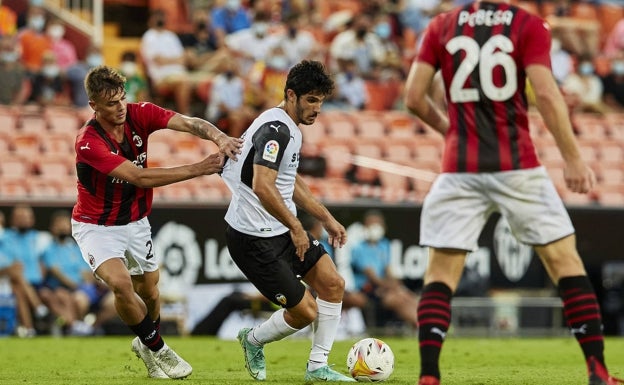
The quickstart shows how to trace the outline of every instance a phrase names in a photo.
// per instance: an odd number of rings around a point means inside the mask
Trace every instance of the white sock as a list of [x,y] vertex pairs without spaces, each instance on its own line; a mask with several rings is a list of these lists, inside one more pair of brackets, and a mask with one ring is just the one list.
[[260,346],[275,341],[280,340],[298,331],[300,329],[296,329],[287,324],[284,318],[285,309],[280,309],[273,313],[270,318],[259,325],[253,328],[252,332],[248,334],[248,340],[253,344]]
[[341,316],[342,302],[336,303],[328,302],[317,298],[318,315],[313,325],[314,334],[313,335],[313,341],[308,363],[308,370],[312,371],[326,365],[328,361],[328,356],[334,342]]

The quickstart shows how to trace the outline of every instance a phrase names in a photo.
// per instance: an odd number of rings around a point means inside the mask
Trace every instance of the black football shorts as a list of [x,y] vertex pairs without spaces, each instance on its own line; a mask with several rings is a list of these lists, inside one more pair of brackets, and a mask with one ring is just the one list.
[[227,225],[226,234],[227,246],[232,259],[252,284],[268,299],[278,305],[287,308],[295,306],[302,300],[306,289],[301,280],[306,274],[326,252],[323,246],[308,233],[310,241],[310,247],[306,253],[303,262],[299,260],[289,232],[277,236],[265,238],[244,234]]

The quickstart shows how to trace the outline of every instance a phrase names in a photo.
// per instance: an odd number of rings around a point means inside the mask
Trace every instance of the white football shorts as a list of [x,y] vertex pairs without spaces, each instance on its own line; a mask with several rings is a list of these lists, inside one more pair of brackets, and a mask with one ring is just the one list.
[[146,217],[126,225],[114,226],[106,226],[79,222],[72,219],[72,234],[81,250],[83,258],[89,265],[94,273],[103,262],[113,258],[119,258],[123,259],[131,275],[141,275],[147,272],[152,272],[158,270],[158,264],[154,256],[153,243],[151,236],[151,228],[148,218]]
[[420,244],[425,246],[473,251],[478,248],[478,238],[490,215],[494,212],[500,212],[507,220],[515,237],[521,242],[531,245],[544,245],[573,234],[575,231],[565,207],[544,167],[491,173],[443,173],[437,177],[424,201],[421,214],[420,235]]

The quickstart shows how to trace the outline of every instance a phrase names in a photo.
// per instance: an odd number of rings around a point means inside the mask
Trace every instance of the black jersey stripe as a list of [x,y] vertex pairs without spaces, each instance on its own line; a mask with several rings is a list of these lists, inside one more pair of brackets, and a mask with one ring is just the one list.
[[[456,103],[458,124],[457,125],[458,133],[457,164],[456,168],[458,172],[463,172],[467,171],[468,138],[467,125],[465,117],[465,105],[461,103]],[[453,72],[454,74],[459,67],[462,59],[461,52],[456,52],[453,57]],[[468,28],[460,26],[457,20],[453,20],[456,24],[454,36],[459,36],[464,35],[463,28]],[[463,10],[469,12],[473,4],[468,4],[464,6]]]

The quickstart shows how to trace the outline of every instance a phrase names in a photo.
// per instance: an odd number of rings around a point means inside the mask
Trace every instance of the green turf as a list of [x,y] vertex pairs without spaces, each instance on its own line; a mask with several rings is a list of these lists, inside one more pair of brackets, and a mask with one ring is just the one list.
[[[23,384],[111,385],[152,383],[161,381],[147,379],[143,364],[130,351],[130,337],[70,338],[37,337],[32,339],[0,338],[0,384],[16,385]],[[587,384],[585,370],[580,350],[573,338],[519,339],[450,338],[446,342],[442,357],[443,385],[479,385],[483,384],[502,385],[577,385]],[[193,365],[195,371],[183,384],[206,384],[233,385],[254,383],[244,369],[242,355],[238,342],[196,337],[166,337],[167,342]],[[267,384],[304,384],[303,375],[310,344],[306,339],[290,339],[268,345],[265,349],[267,360]],[[418,373],[418,345],[415,339],[384,338],[396,354],[395,371],[386,384],[415,385]],[[614,375],[624,376],[624,338],[608,338],[606,344],[607,361]],[[339,341],[335,345],[329,361],[344,373],[346,354],[353,341]]]

